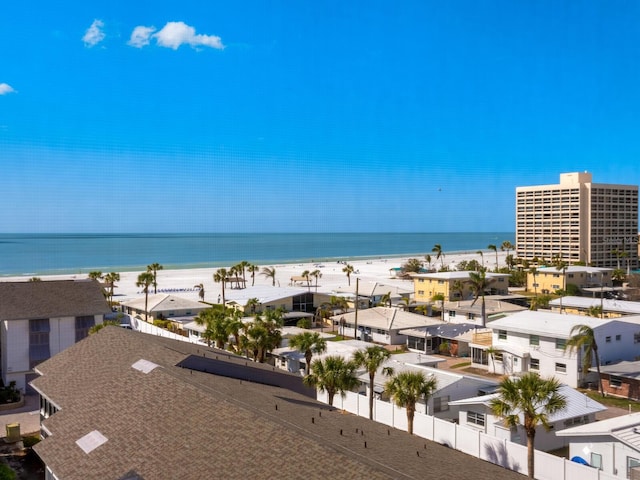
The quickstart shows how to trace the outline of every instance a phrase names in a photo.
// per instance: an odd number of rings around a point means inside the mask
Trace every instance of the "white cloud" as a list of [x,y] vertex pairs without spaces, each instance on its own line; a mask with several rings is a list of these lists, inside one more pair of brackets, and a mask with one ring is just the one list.
[[0,95],[4,95],[6,94],[15,92],[15,91],[11,86],[6,83],[0,83]]
[[154,27],[137,26],[134,29],[129,40],[128,45],[138,48],[142,48],[150,43],[150,38],[153,32],[157,29]]
[[158,45],[176,50],[183,44],[187,44],[193,47],[204,46],[219,49],[224,49],[220,36],[196,34],[195,28],[188,25],[182,22],[169,22],[159,31],[153,35],[156,39]]
[[92,47],[104,40],[105,35],[102,29],[104,27],[104,23],[100,20],[96,19],[88,29],[82,39],[86,47]]

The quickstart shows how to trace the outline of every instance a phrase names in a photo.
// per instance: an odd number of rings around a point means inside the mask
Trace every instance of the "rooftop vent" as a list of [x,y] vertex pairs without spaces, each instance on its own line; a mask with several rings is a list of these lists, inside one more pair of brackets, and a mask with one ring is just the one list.
[[158,365],[154,363],[147,360],[141,359],[140,359],[132,365],[133,368],[142,372],[146,374],[149,373],[157,367],[158,367]]
[[108,439],[98,431],[95,430],[78,439],[75,443],[87,454],[103,444],[107,442]]

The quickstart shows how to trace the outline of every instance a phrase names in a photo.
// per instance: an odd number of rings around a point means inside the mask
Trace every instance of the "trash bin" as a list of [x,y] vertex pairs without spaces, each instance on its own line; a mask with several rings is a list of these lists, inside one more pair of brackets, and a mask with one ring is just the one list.
[[10,424],[6,424],[6,437],[5,441],[8,443],[13,443],[17,442],[21,440],[20,423],[12,423]]

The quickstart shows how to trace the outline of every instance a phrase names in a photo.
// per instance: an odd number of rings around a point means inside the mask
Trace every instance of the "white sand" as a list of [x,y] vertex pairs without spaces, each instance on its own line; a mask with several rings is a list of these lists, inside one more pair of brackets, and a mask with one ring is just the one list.
[[[197,290],[193,286],[203,283],[205,290],[205,301],[216,302],[221,290],[221,284],[213,282],[213,276],[217,268],[200,268],[196,269],[182,269],[160,270],[157,275],[158,293],[168,293],[167,289],[176,290],[169,293],[199,301]],[[345,264],[335,262],[260,265],[260,271],[264,267],[276,267],[276,286],[287,287],[292,276],[300,276],[304,270],[312,271],[320,270],[323,276],[318,279],[318,292],[327,292],[348,285],[346,274],[342,271]],[[384,258],[366,259],[347,262],[355,268],[351,276],[351,285],[355,283],[355,278],[359,278],[361,282],[379,282],[412,290],[411,281],[394,278],[390,273],[390,269],[399,267],[411,257],[397,258]],[[120,272],[121,281],[116,283],[114,301],[121,301],[143,296],[141,289],[135,285],[140,271],[130,272]],[[480,255],[476,253],[454,254],[445,253],[444,264],[455,270],[458,262],[474,260],[480,261]],[[494,252],[484,252],[484,265],[489,269],[495,269],[496,256]],[[50,275],[39,277],[43,280],[78,279],[87,277],[83,275]],[[271,286],[272,280],[256,272],[255,279],[255,286]],[[24,281],[31,277],[23,276],[3,277],[1,281]],[[498,252],[499,265],[504,266],[506,256],[505,252]],[[432,267],[437,268],[441,267],[441,261],[432,256]],[[251,278],[247,272],[247,288],[251,288]],[[311,276],[311,284],[315,287],[315,278]],[[424,257],[415,257],[424,262]]]

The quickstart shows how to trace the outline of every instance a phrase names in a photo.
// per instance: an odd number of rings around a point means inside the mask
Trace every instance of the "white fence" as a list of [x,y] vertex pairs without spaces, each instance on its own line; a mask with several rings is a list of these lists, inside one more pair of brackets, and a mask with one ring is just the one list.
[[191,343],[201,343],[195,340],[190,340],[190,338],[171,332],[170,331],[156,326],[141,319],[133,317],[131,317],[130,321],[133,330],[148,334],[172,339],[186,342]]
[[[476,429],[463,426],[416,411],[414,419],[414,435],[443,444],[467,454],[521,473],[527,475],[527,447],[502,439],[490,436]],[[535,450],[535,478],[541,480],[570,480],[578,478],[582,480],[614,480],[620,478],[603,473],[599,470],[570,461],[566,459]],[[405,410],[385,401],[374,400],[374,421],[402,430],[407,431],[407,422]],[[369,417],[368,397],[349,391],[344,398],[337,395],[334,399],[334,406],[362,417]],[[317,399],[328,404],[327,394],[318,392]]]

